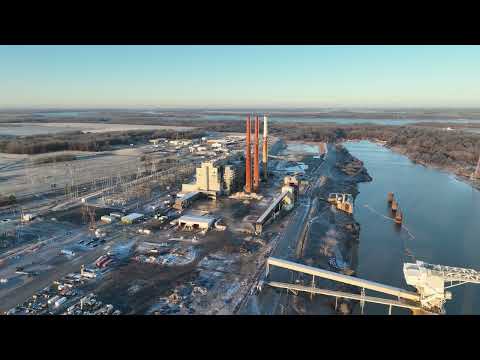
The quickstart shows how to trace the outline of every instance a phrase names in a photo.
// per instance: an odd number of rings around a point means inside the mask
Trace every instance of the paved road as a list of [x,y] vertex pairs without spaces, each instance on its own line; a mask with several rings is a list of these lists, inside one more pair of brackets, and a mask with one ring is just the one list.
[[[310,212],[314,203],[312,199],[313,194],[321,184],[320,179],[320,175],[331,176],[332,170],[336,163],[336,152],[334,146],[329,146],[329,150],[326,155],[323,162],[311,173],[309,177],[310,185],[303,196],[300,197],[299,204],[296,208],[279,239],[278,244],[271,256],[287,259],[295,256],[295,252],[297,245],[304,235],[309,218],[309,213],[313,216],[315,211]],[[244,312],[248,313],[249,309],[255,309],[263,314],[281,314],[288,304],[289,296],[269,288],[264,287],[261,293],[250,297],[245,306]],[[293,282],[292,273],[285,269],[276,268],[272,268],[270,276],[278,281]]]

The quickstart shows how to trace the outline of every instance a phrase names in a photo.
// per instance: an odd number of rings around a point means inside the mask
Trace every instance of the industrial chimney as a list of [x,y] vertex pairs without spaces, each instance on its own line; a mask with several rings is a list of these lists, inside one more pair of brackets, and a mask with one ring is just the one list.
[[267,180],[268,176],[268,163],[267,165],[268,157],[268,120],[267,115],[264,115],[263,137],[262,161],[263,165],[263,175],[265,180]]
[[250,193],[252,189],[251,168],[251,161],[250,140],[250,132],[251,134],[250,125],[250,115],[247,115],[246,126],[246,175],[245,188],[245,192]]
[[258,192],[259,188],[259,184],[260,180],[259,175],[259,119],[258,115],[256,115],[255,122],[255,133],[254,154],[254,173],[253,186],[254,192]]

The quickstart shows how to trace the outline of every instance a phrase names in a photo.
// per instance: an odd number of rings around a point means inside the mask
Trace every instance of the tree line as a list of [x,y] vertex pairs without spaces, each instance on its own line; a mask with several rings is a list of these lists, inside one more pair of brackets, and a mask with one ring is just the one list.
[[0,152],[14,154],[37,154],[68,150],[77,151],[104,151],[112,149],[113,146],[122,145],[126,145],[132,143],[145,143],[151,138],[163,137],[168,139],[183,138],[191,139],[201,137],[206,134],[203,130],[193,130],[186,131],[162,130],[145,130],[103,133],[93,133],[73,132],[57,134],[39,135],[20,137],[0,140]]

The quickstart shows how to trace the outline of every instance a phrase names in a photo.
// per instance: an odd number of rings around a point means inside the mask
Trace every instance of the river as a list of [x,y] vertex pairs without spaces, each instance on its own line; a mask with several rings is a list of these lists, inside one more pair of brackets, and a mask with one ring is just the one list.
[[[324,124],[351,125],[359,124],[404,126],[412,124],[429,122],[461,124],[480,124],[480,120],[464,119],[420,119],[410,118],[392,119],[358,118],[349,118],[333,117],[329,118],[310,116],[293,116],[288,116],[270,117],[270,121],[281,123],[294,123],[298,122]],[[54,118],[68,117],[72,118],[91,117],[103,117],[102,112],[90,110],[72,111],[36,112],[31,114],[36,117],[47,118],[49,117]],[[192,112],[192,119],[219,121],[245,121],[244,115],[232,114],[205,114]],[[159,111],[139,111],[131,110],[132,115],[135,114],[142,115],[142,114],[163,116],[165,112]],[[182,119],[189,118],[182,115]],[[173,122],[176,118],[171,117]]]
[[[458,180],[451,174],[415,164],[406,157],[374,143],[363,141],[359,142],[349,142],[344,145],[352,155],[362,160],[373,180],[372,182],[359,184],[359,192],[355,204],[355,218],[361,224],[357,273],[358,277],[413,290],[406,285],[403,275],[403,262],[412,262],[416,260],[437,264],[469,268],[480,270],[480,192],[465,183]],[[446,314],[480,314],[480,285],[466,284],[450,289],[454,297],[446,303]],[[404,216],[404,224],[408,230],[399,230],[392,221],[383,216],[389,216],[387,205],[387,194],[390,191],[394,192]],[[387,310],[385,306],[366,303],[365,314],[386,314]],[[403,314],[402,310],[395,309],[392,313]]]

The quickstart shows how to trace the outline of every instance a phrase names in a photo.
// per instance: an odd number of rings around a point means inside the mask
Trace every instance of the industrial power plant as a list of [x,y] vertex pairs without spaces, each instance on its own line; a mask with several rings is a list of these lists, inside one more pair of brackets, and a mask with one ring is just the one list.
[[[378,194],[384,210],[356,201],[359,183],[372,181],[363,163],[346,150],[347,139],[333,144],[315,140],[295,141],[281,138],[274,113],[242,113],[234,131],[197,131],[195,127],[156,132],[135,142],[113,144],[110,150],[62,155],[53,161],[24,162],[20,160],[3,165],[6,171],[24,166],[26,170],[11,175],[16,179],[23,178],[26,185],[13,210],[4,206],[0,223],[0,310],[4,314],[91,315],[148,314],[244,314],[259,313],[292,314],[317,311],[334,314],[364,314],[371,305],[386,313],[406,311],[413,314],[444,314],[455,295],[451,288],[466,284],[480,284],[480,273],[472,269],[434,264],[416,259],[406,250],[411,259],[398,268],[405,278],[405,288],[356,275],[360,226],[354,217],[367,210],[381,221],[390,221],[396,234],[415,239],[410,224],[412,207],[400,191]],[[477,167],[469,169],[468,178],[480,178],[480,159]]]

